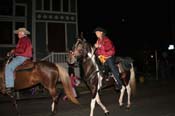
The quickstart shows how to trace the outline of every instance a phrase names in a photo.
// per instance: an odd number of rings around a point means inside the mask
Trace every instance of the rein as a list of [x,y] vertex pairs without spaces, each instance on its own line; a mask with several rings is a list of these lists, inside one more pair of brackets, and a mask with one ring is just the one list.
[[89,73],[91,74],[86,77],[88,77],[87,80],[89,80],[93,78],[95,78],[96,74],[101,71],[97,70],[95,71],[91,73]]
[[14,55],[10,55],[7,60],[5,64],[9,64],[14,57]]

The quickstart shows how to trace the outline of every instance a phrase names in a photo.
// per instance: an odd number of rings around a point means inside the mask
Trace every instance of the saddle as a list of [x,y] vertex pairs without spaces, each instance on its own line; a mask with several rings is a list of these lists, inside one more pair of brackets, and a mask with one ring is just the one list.
[[34,63],[31,59],[27,59],[27,60],[23,62],[24,63],[16,67],[15,72],[25,70],[32,69],[34,67]]
[[[120,62],[115,62],[115,66],[118,67],[118,71],[119,71],[120,78],[124,85],[126,85],[127,84],[129,79],[128,78],[128,71],[130,70],[131,66],[132,65],[127,62],[126,63],[122,61],[118,61]],[[100,62],[98,62],[99,67],[101,71],[105,81],[107,81],[112,77],[113,77],[112,71],[110,70],[109,66],[107,66],[104,62],[103,64],[100,60]]]

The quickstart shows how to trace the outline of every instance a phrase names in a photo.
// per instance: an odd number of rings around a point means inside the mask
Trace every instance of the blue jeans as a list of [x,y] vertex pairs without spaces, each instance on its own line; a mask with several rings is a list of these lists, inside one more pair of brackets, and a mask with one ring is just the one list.
[[21,56],[16,56],[16,57],[12,59],[12,61],[8,64],[6,64],[5,69],[5,80],[6,88],[9,88],[14,87],[14,71],[16,67],[20,65],[27,59],[29,58]]
[[117,67],[115,66],[114,59],[115,58],[111,57],[110,58],[109,57],[105,63],[108,65],[114,76],[117,81],[118,86],[120,86],[121,88],[122,84],[122,83],[119,77],[119,72]]

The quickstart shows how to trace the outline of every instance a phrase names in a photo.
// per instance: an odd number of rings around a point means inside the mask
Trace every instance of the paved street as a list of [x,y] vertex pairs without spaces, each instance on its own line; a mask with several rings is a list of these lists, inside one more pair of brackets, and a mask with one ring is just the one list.
[[[119,97],[119,93],[117,93],[111,88],[112,89],[103,90],[101,93],[101,98],[103,102],[107,107],[110,112],[110,116],[175,116],[175,112],[174,108],[175,102],[175,93],[174,80],[169,80],[171,81],[164,81],[166,82],[159,81],[147,82],[143,84],[137,84],[137,95],[134,97],[132,97],[132,106],[130,110],[126,110],[125,108],[119,108],[117,101],[118,97]],[[84,94],[80,94],[79,100],[81,104],[80,105],[76,105],[68,101],[63,101],[61,98],[57,106],[57,112],[56,116],[89,116],[90,107],[90,96],[89,92]],[[44,98],[40,99],[34,99],[18,101],[19,108],[22,115],[23,116],[48,116],[50,115],[49,111],[50,111],[51,100],[47,98]],[[0,100],[0,115],[3,116],[15,116],[15,111],[11,103]],[[100,107],[96,105],[94,116],[103,116],[104,114]]]

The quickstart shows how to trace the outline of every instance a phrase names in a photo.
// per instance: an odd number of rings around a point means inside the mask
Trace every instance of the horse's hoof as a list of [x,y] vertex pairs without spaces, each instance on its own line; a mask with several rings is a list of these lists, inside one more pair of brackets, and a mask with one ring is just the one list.
[[105,116],[108,116],[109,114],[109,112],[105,112]]
[[119,108],[123,108],[123,105],[120,105]]
[[56,115],[56,111],[52,111],[54,112],[51,112],[50,116],[55,116]]
[[129,103],[126,107],[126,110],[130,110],[131,106]]
[[120,106],[118,107],[123,108],[124,104],[123,103],[118,105]]
[[56,113],[53,112],[49,115],[51,116],[55,116]]

